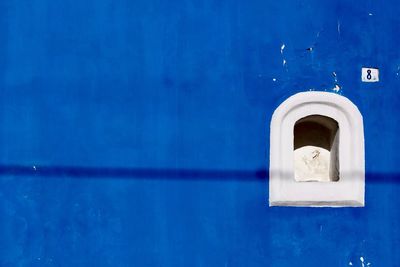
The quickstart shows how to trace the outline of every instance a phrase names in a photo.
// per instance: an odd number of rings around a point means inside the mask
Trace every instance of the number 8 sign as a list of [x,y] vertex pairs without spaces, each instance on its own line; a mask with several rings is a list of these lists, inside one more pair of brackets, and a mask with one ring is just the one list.
[[375,68],[369,68],[363,67],[362,70],[361,80],[364,82],[378,82],[379,80],[379,69]]

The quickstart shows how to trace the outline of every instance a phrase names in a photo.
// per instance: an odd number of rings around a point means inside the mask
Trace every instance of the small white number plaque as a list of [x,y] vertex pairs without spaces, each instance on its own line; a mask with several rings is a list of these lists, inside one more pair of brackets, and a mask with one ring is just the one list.
[[361,78],[363,82],[378,82],[379,80],[379,69],[375,68],[369,68],[363,67],[362,70],[362,74]]

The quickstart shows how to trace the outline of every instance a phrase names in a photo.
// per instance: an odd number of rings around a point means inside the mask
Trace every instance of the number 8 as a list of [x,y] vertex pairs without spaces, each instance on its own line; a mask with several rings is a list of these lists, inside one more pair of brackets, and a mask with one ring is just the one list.
[[371,80],[372,76],[371,75],[371,71],[369,68],[367,71],[367,79],[370,80]]

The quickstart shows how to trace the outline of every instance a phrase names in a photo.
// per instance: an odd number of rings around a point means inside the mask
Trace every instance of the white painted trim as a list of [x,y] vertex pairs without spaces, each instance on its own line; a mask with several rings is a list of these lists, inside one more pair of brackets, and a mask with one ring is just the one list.
[[[283,102],[275,111],[271,120],[270,131],[269,206],[328,206],[332,207],[351,206],[364,206],[365,169],[364,154],[364,136],[362,116],[358,109],[349,99],[334,93],[312,91],[314,92],[304,92],[293,95]],[[297,120],[312,115],[321,115],[330,117],[339,123],[339,136],[340,140],[339,147],[340,179],[336,182],[296,182],[294,178],[293,145],[293,129]]]

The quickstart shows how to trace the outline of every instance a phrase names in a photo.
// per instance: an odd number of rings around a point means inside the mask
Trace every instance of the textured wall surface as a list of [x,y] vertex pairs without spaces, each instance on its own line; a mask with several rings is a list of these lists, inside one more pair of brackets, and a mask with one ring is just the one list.
[[[0,3],[0,266],[347,266],[400,266],[400,260],[400,175],[399,132],[400,92],[400,2],[395,0],[381,1],[264,1],[231,1],[83,0],[79,1],[43,0],[7,0]],[[273,110],[285,99],[294,93],[308,90],[332,91],[346,96],[358,106],[364,117],[366,157],[366,208],[268,208],[269,123]],[[360,81],[362,65],[380,68],[381,82],[367,84]]]

